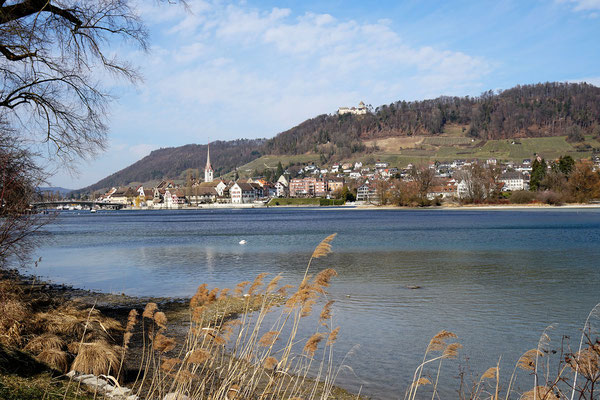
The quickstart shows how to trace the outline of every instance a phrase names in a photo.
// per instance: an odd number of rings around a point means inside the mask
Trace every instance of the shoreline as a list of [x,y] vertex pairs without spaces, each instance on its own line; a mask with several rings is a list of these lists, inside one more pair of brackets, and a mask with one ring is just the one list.
[[[190,326],[190,298],[135,296],[116,294],[77,288],[71,285],[61,284],[46,281],[17,268],[0,268],[0,284],[8,283],[14,285],[15,290],[27,292],[23,302],[44,297],[49,304],[42,310],[49,313],[62,307],[75,307],[81,309],[97,309],[101,317],[118,321],[123,327],[127,324],[130,311],[136,309],[140,316],[149,303],[155,303],[166,316],[168,323],[165,327],[168,335],[174,339],[179,346],[185,342]],[[260,308],[264,295],[256,295],[226,298],[225,302],[215,309],[207,308],[208,319],[218,317],[226,321],[233,320],[246,313],[251,313]],[[130,352],[123,365],[123,383],[128,387],[137,383],[136,374],[144,356],[140,352],[144,347],[138,325],[134,330],[134,339],[129,343]],[[366,399],[362,394],[353,393],[335,384],[331,389],[334,397],[340,400]],[[34,354],[28,353],[21,345],[7,347],[0,343],[0,356],[5,357],[9,354],[25,354],[28,359],[35,360]],[[14,376],[27,382],[28,379],[49,379],[36,375],[20,377],[18,371],[5,371],[0,368],[0,384],[3,377]],[[50,371],[54,380],[65,377],[69,380],[72,376],[60,373],[51,366],[40,372],[45,375]],[[287,298],[277,294],[273,294],[268,296],[275,305],[282,306]],[[306,378],[306,384],[321,386],[326,384],[322,381],[316,381],[312,378]],[[113,339],[118,347],[121,343],[119,339]],[[141,400],[145,399],[142,394]]]
[[[127,212],[148,211],[188,211],[211,210],[230,210],[239,209],[243,210],[258,209],[294,209],[303,208],[329,210],[433,210],[485,210],[489,211],[500,210],[548,210],[571,209],[600,209],[600,203],[594,204],[582,204],[574,203],[559,205],[539,204],[502,204],[498,205],[490,204],[479,204],[429,206],[419,207],[386,205],[382,206],[371,204],[355,204],[350,204],[335,206],[325,206],[305,204],[303,205],[281,205],[271,206],[255,204],[241,205],[208,205],[195,207],[173,208],[125,208],[118,210]],[[90,211],[78,210],[70,210],[70,212],[85,213]],[[115,210],[98,210],[103,213],[117,211]],[[52,210],[60,213],[62,210]]]

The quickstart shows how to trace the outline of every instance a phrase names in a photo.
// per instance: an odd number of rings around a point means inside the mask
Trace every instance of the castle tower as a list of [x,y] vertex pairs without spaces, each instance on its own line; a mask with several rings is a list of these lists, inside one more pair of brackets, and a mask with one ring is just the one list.
[[208,144],[207,147],[207,160],[204,172],[204,181],[207,182],[212,182],[214,177],[214,171],[210,162],[210,144]]

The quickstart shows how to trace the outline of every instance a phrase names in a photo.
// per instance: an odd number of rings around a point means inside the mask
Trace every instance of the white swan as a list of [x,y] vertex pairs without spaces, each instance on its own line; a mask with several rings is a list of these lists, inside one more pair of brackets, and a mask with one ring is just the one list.
[[247,241],[246,240],[242,240],[238,243],[241,245],[243,245],[247,243]]

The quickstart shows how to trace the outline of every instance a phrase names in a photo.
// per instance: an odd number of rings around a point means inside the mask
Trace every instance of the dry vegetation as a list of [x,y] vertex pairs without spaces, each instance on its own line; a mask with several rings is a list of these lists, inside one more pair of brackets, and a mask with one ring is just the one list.
[[[148,302],[143,309],[129,311],[122,324],[101,314],[95,307],[83,307],[73,302],[58,303],[25,286],[6,280],[0,282],[0,392],[9,399],[37,398],[30,393],[43,393],[43,397],[86,398],[86,393],[59,386],[46,369],[42,374],[26,379],[6,369],[5,346],[18,347],[34,355],[37,361],[61,372],[69,370],[108,376],[129,386],[143,399],[162,399],[167,395],[190,399],[307,399],[358,398],[333,386],[341,367],[333,365],[333,348],[340,330],[332,322],[332,302],[327,297],[327,288],[337,272],[328,268],[314,275],[310,271],[313,260],[329,254],[335,234],[324,239],[313,251],[302,281],[298,287],[280,286],[280,276],[267,278],[267,274],[261,274],[253,281],[240,282],[234,289],[211,289],[202,284],[186,306],[164,313],[155,302]],[[528,350],[509,371],[502,371],[500,360],[493,362],[481,375],[468,377],[461,372],[461,384],[456,396],[461,399],[536,399],[596,399],[600,394],[597,387],[600,377],[600,342],[591,322],[600,315],[600,303],[587,318],[577,350],[571,350],[567,341],[562,341],[557,349],[552,349],[549,335],[544,332],[536,348]],[[443,330],[431,339],[404,395],[405,400],[443,398],[449,389],[439,387],[444,361],[456,358],[462,346],[454,333]],[[299,327],[313,311],[319,311],[319,324],[311,337],[300,337]],[[27,382],[36,387],[25,394],[22,382]],[[518,388],[529,381],[531,390],[523,392]]]

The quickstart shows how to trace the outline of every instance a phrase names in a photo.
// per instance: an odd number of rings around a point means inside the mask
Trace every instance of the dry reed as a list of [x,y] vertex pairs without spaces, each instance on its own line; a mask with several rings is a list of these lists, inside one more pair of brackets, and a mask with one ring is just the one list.
[[57,370],[63,372],[67,372],[69,366],[68,357],[67,353],[59,349],[53,348],[47,348],[40,352],[36,357],[37,360],[44,363]]
[[99,375],[103,374],[108,375],[115,372],[119,366],[120,362],[119,355],[115,348],[106,342],[98,341],[99,342],[87,343],[81,343],[78,349],[76,357],[72,364],[71,369],[81,373]]
[[24,349],[36,355],[46,350],[52,349],[57,350],[61,350],[65,346],[65,342],[59,337],[53,334],[49,333],[45,333],[32,339],[28,342]]

